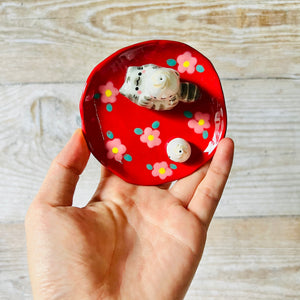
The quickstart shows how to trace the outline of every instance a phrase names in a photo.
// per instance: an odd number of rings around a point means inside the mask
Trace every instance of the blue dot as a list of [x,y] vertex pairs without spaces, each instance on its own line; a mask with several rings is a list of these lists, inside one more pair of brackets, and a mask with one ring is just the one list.
[[202,135],[204,139],[207,139],[208,137],[208,131],[205,130],[205,132],[204,130]]
[[108,138],[111,139],[115,138],[114,137],[113,133],[111,131],[107,131],[107,133],[106,133]]
[[153,168],[151,164],[147,164],[146,167],[148,170],[153,170]]
[[167,62],[168,65],[171,66],[175,66],[177,62],[176,61],[175,59],[168,59]]
[[100,94],[99,93],[95,93],[97,94],[94,94],[94,99],[99,99],[100,98]]
[[160,125],[160,122],[159,121],[154,121],[156,122],[153,122],[152,127],[153,129],[157,129]]
[[135,128],[134,131],[135,134],[140,135],[144,132],[143,131],[141,128]]
[[131,155],[127,154],[125,154],[124,157],[125,160],[129,162],[133,161],[132,160],[132,159]]
[[193,113],[189,111],[184,111],[184,116],[188,118],[192,118],[193,117]]
[[202,65],[197,65],[196,68],[196,70],[200,73],[204,72],[205,69],[204,68]]
[[174,170],[178,168],[177,167],[175,164],[170,164],[170,168]]
[[106,105],[106,110],[109,112],[111,112],[113,109],[112,105],[110,103]]

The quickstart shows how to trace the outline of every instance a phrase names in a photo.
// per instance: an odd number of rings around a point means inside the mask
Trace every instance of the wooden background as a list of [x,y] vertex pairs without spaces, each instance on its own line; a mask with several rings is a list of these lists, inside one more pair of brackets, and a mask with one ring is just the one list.
[[[138,42],[151,39],[170,39],[185,42],[199,50],[213,62],[221,78],[228,111],[228,135],[235,140],[236,148],[234,165],[230,179],[210,230],[204,255],[186,299],[300,299],[300,95],[300,2],[291,0],[262,1],[258,0],[241,1],[235,0],[203,1],[157,0],[142,1],[42,0],[10,1],[0,0],[0,165],[0,299],[31,299],[31,290],[27,272],[26,253],[23,222],[26,211],[39,187],[51,161],[80,124],[78,105],[85,81],[92,68],[119,48]],[[75,198],[76,205],[84,205],[92,194],[99,177],[99,163],[92,157],[82,177]]]

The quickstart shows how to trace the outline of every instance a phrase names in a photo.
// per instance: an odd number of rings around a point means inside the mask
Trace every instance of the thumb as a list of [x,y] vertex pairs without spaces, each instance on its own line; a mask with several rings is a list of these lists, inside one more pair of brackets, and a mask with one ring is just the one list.
[[63,149],[53,161],[42,185],[34,201],[42,203],[46,203],[52,206],[71,206],[73,201],[73,197],[76,185],[79,179],[79,176],[83,171],[88,161],[90,153],[81,129],[77,129],[69,141]]

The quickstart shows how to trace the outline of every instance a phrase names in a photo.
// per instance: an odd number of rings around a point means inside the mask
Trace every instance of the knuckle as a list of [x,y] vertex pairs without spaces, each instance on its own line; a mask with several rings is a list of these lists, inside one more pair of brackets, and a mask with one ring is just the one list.
[[42,223],[43,222],[48,218],[49,212],[50,207],[46,206],[47,205],[42,205],[33,201],[29,207],[25,216],[24,223],[26,229],[28,229]]
[[203,198],[208,200],[209,201],[214,202],[218,202],[219,200],[218,194],[217,193],[213,187],[207,186],[205,186],[201,188],[200,191],[199,191]]
[[224,171],[224,169],[222,167],[218,166],[215,165],[212,169],[212,172],[217,176],[222,178],[227,179],[228,175],[226,171]]

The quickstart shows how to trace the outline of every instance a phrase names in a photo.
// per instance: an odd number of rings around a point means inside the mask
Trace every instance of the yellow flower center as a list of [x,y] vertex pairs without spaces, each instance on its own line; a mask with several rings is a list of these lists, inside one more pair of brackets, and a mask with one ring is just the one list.
[[148,138],[149,141],[153,141],[154,140],[154,136],[153,135],[149,135]]
[[202,119],[201,118],[198,122],[198,123],[200,126],[204,125],[205,121]]
[[185,61],[183,64],[184,67],[187,68],[189,67],[190,63],[189,61]]
[[112,148],[112,152],[115,154],[116,154],[120,151],[119,150],[117,147],[113,147],[115,148]]
[[159,171],[160,174],[164,174],[166,172],[165,168],[160,168]]
[[112,91],[109,89],[108,88],[105,92],[105,95],[108,97],[112,96]]

